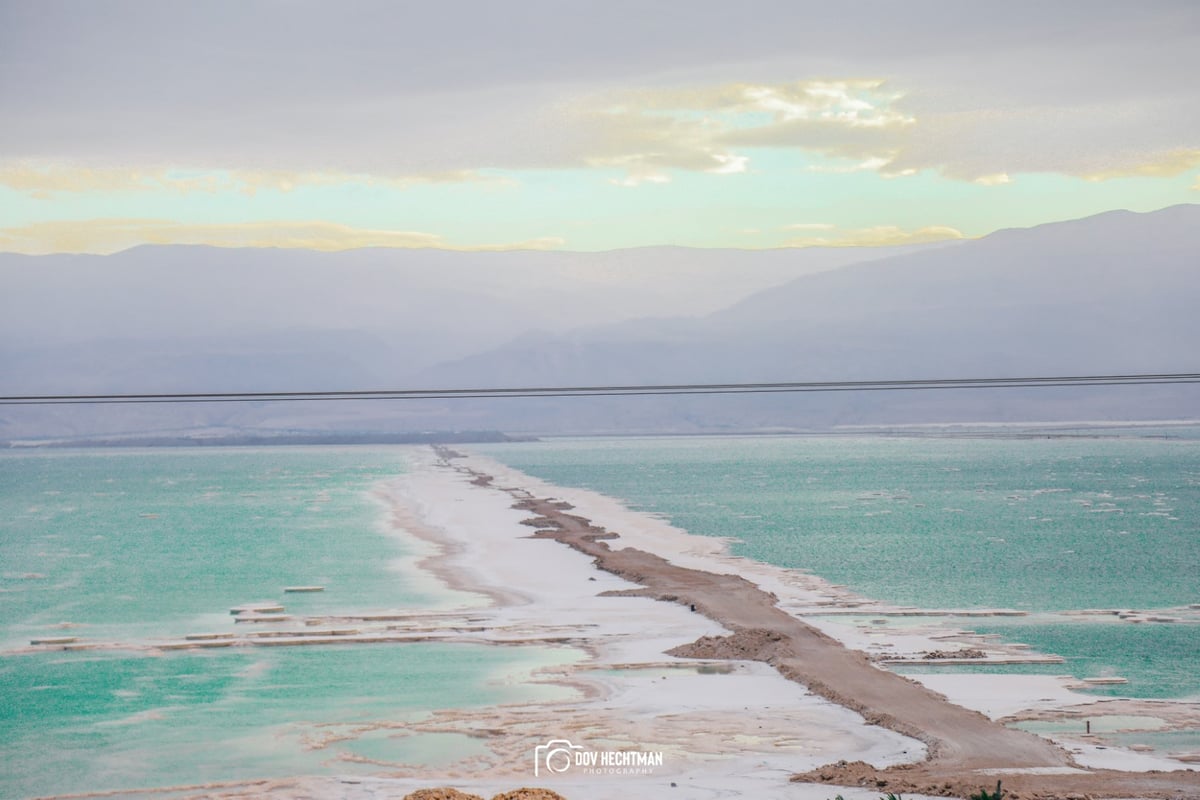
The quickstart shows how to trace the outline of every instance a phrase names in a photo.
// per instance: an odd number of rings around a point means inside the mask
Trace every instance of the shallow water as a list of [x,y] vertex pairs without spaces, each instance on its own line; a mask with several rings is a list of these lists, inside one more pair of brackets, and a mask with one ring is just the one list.
[[440,764],[485,751],[480,743],[467,737],[412,733],[403,723],[426,716],[430,710],[571,697],[573,692],[563,687],[528,683],[536,669],[577,660],[577,652],[544,648],[501,648],[468,644],[410,643],[391,645],[240,649],[236,651],[176,652],[161,656],[127,653],[34,654],[0,659],[0,684],[6,701],[0,705],[0,749],[6,769],[0,771],[0,797],[124,789],[307,774],[378,772],[378,765],[357,763],[354,758],[367,758],[392,764]]
[[[0,646],[11,653],[0,657],[0,798],[309,774],[379,772],[380,766],[355,760],[436,765],[483,752],[478,740],[443,734],[412,734],[402,723],[435,710],[573,696],[570,689],[533,683],[536,669],[579,659],[579,651],[542,647],[498,647],[450,643],[237,648],[163,653],[143,648],[159,639],[197,632],[234,630],[229,608],[246,602],[275,601],[299,615],[483,604],[480,596],[448,591],[414,565],[429,548],[388,526],[385,506],[372,495],[378,482],[406,471],[405,448],[347,447],[19,452],[0,454]],[[37,636],[68,636],[141,645],[142,650],[11,654]],[[283,593],[289,585],[323,585],[323,593]]]
[[[420,545],[384,533],[383,507],[370,496],[375,482],[406,470],[403,450],[384,448],[263,448],[255,449],[41,452],[0,455],[0,613],[7,644],[54,633],[54,626],[64,622],[82,626],[75,631],[90,638],[126,639],[154,635],[178,635],[225,624],[231,606],[262,600],[286,602],[289,611],[306,612],[425,606],[448,601],[448,593],[412,566]],[[285,585],[325,585],[321,594],[283,594]]]
[[[1200,601],[1200,443],[1194,438],[902,438],[840,437],[744,437],[554,440],[532,443],[473,446],[474,450],[553,483],[590,489],[624,500],[632,509],[658,514],[694,534],[737,538],[732,552],[782,567],[805,569],[874,599],[926,608],[1013,608],[1034,612],[1105,608],[1172,608]],[[1071,621],[1038,615],[1015,621],[971,621],[979,632],[997,632],[1069,659],[1057,671],[1089,676],[1115,670],[1131,684],[1097,691],[1145,697],[1200,697],[1200,625],[1114,624],[1095,617]]]

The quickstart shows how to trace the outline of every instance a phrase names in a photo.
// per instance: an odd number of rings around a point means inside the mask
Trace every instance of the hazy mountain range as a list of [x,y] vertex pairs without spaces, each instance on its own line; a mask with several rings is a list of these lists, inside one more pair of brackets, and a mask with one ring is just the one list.
[[[109,256],[0,256],[0,387],[5,395],[95,392],[269,391],[460,386],[504,386],[1020,376],[1195,371],[1200,364],[1200,205],[1182,205],[1147,214],[1116,212],[935,247],[748,251],[653,248],[598,253],[365,250],[336,253],[191,247],[142,247]],[[491,427],[531,431],[690,430],[901,422],[1200,417],[1200,390],[1186,386],[991,392],[972,391],[861,395],[388,403],[130,407],[7,407],[0,409],[0,437],[69,436],[104,431],[199,429],[446,429]]]

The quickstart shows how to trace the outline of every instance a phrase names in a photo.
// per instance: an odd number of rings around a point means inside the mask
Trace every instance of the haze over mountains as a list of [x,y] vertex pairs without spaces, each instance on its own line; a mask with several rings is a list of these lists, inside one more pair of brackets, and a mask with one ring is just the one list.
[[710,313],[752,293],[801,275],[901,252],[906,248],[739,251],[661,247],[593,253],[527,251],[478,253],[378,248],[328,253],[290,249],[223,249],[199,246],[144,246],[109,256],[77,255],[27,256],[0,253],[0,351],[4,356],[3,382],[6,393],[284,390],[395,387],[419,371],[447,360],[480,352],[522,335],[560,333],[576,327],[656,315],[683,316]]
[[[143,247],[110,256],[0,256],[0,281],[5,288],[0,334],[0,381],[4,395],[97,392],[269,391],[450,386],[505,386],[974,377],[1200,371],[1200,205],[1184,205],[1146,214],[1116,212],[932,248],[744,251],[658,248],[600,253],[519,252],[222,250],[197,247]],[[156,429],[424,429],[499,428],[542,432],[640,430],[681,431],[906,422],[1186,418],[1200,416],[1194,386],[1025,391],[699,398],[650,398],[249,406],[0,408],[0,438]]]

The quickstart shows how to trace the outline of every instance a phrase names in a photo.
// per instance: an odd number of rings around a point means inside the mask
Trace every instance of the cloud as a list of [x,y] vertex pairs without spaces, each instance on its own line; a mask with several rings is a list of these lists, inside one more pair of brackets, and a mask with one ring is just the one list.
[[[252,194],[266,188],[285,192],[301,187],[354,183],[400,187],[427,183],[497,180],[480,174],[479,169],[579,168],[620,169],[627,177],[614,181],[628,186],[667,181],[672,170],[728,175],[742,174],[750,168],[750,157],[738,148],[778,142],[823,147],[824,138],[840,143],[832,149],[879,159],[875,146],[853,146],[856,139],[874,142],[883,130],[912,124],[912,118],[891,106],[901,96],[876,78],[759,83],[721,83],[696,87],[592,91],[566,99],[507,93],[505,109],[478,98],[418,98],[409,106],[413,119],[397,120],[380,107],[360,123],[369,133],[326,131],[330,116],[295,123],[302,131],[281,137],[256,136],[253,120],[245,138],[259,140],[240,155],[198,154],[189,159],[162,153],[158,142],[149,145],[145,156],[110,156],[31,158],[0,165],[0,183],[41,198],[64,192],[103,191],[236,191]],[[362,141],[361,153],[341,146],[330,150],[338,165],[315,169],[295,169],[305,158],[291,151],[297,136],[349,141],[376,136],[395,139],[386,159],[367,164],[383,142]],[[477,102],[473,124],[463,124],[460,106]],[[788,138],[807,126],[814,134],[792,143]],[[173,166],[147,166],[146,160]]]
[[1087,180],[1100,181],[1114,178],[1133,177],[1174,177],[1190,170],[1200,167],[1200,148],[1194,149],[1180,149],[1152,155],[1141,161],[1116,165],[1107,169],[1084,175]]
[[400,188],[436,183],[467,182],[485,182],[506,183],[510,181],[466,170],[449,171],[393,178],[384,176],[333,172],[296,172],[277,170],[192,171],[162,168],[136,168],[84,166],[68,163],[19,163],[0,164],[0,185],[25,193],[37,199],[46,199],[63,193],[168,191],[180,193],[233,191],[252,196],[262,189],[289,192],[302,187],[354,184]]
[[987,183],[1002,174],[1052,173],[1096,181],[1122,177],[1170,177],[1200,164],[1200,147],[1180,147],[1178,141],[1190,139],[1200,145],[1200,133],[1183,136],[1173,128],[1180,109],[1167,107],[1160,99],[1151,98],[1122,105],[1077,105],[1069,103],[1053,107],[978,108],[951,112],[937,111],[921,116],[913,129],[889,142],[895,153],[884,171],[933,169],[952,179]]
[[562,238],[550,237],[515,242],[466,246],[449,243],[439,235],[421,232],[366,229],[325,221],[284,221],[200,224],[158,219],[92,219],[81,221],[57,221],[0,229],[0,250],[30,254],[61,252],[107,254],[142,244],[197,244],[221,247],[258,247],[299,248],[328,251],[368,247],[429,248],[460,250],[494,250],[553,249],[564,245]]
[[678,169],[723,173],[745,172],[753,163],[755,148],[783,148],[818,154],[828,160],[807,166],[810,171],[835,173],[872,171],[891,179],[933,170],[948,178],[992,186],[1005,185],[1020,173],[1054,173],[1096,181],[1125,177],[1167,178],[1200,166],[1200,128],[1182,124],[1189,119],[1200,125],[1200,104],[1161,92],[1089,102],[1068,98],[1054,104],[1023,104],[996,97],[942,95],[912,81],[857,77],[768,83],[738,82],[686,88],[647,89],[587,98],[586,107],[601,110],[575,116],[573,124],[604,130],[606,153],[587,157],[588,163],[630,167],[630,174]]
[[[815,172],[876,172],[885,177],[900,177],[934,169],[949,178],[996,186],[1020,173],[1049,172],[1099,180],[1127,176],[1165,177],[1196,166],[1200,147],[1179,146],[1189,138],[1177,129],[1181,110],[1177,99],[1154,96],[1115,103],[1039,105],[1004,104],[982,95],[970,98],[942,97],[914,80],[852,77],[583,91],[565,98],[555,92],[496,89],[490,95],[419,96],[406,101],[402,116],[393,105],[377,103],[302,120],[283,114],[295,130],[280,136],[256,116],[246,121],[243,150],[214,153],[196,149],[190,157],[163,150],[171,135],[147,144],[144,156],[123,152],[30,158],[0,164],[0,183],[39,198],[84,191],[260,192],[355,183],[403,188],[433,183],[501,180],[480,170],[566,169],[591,168],[625,173],[611,182],[626,186],[667,182],[675,171],[735,175],[753,169],[756,147],[801,150],[824,158],[806,168]],[[328,145],[319,158],[308,152],[309,139]],[[225,142],[225,132],[209,131],[211,139]]]
[[672,182],[670,176],[664,173],[642,168],[644,169],[632,170],[623,178],[617,179],[610,179],[610,183],[616,185],[626,187],[636,187],[645,183],[656,184],[664,184]]
[[1001,172],[986,175],[982,175],[974,179],[973,183],[985,186],[997,186],[1006,185],[1012,183],[1011,177],[1006,173]]
[[880,171],[888,166],[896,155],[892,154],[872,156],[861,161],[847,165],[843,164],[811,164],[804,169],[809,172],[822,173],[844,174],[867,171]]
[[630,108],[662,112],[682,110],[734,114],[760,113],[777,122],[821,119],[853,127],[885,127],[910,123],[911,117],[891,107],[904,93],[887,90],[885,80],[874,78],[845,78],[800,80],[772,84],[742,82],[678,89],[649,89],[625,92],[622,96]]
[[0,185],[43,199],[61,193],[151,191],[216,191],[220,186],[221,180],[215,176],[187,177],[170,177],[166,169],[122,168],[94,168],[57,165],[17,163],[0,166]]
[[933,169],[953,179],[988,182],[989,175],[1048,172],[1100,179],[1121,175],[1159,175],[1139,168],[1172,151],[1200,148],[1200,100],[1192,78],[1200,69],[1193,0],[1159,0],[1150,11],[1125,2],[1010,0],[1004,14],[950,0],[869,3],[852,13],[840,4],[754,0],[737,15],[720,0],[572,4],[543,0],[496,4],[367,2],[353,15],[321,3],[286,3],[286,26],[276,2],[153,3],[117,0],[104,4],[73,4],[65,17],[56,2],[7,4],[0,38],[0,150],[11,158],[49,163],[85,163],[111,172],[84,176],[8,176],[31,192],[81,191],[63,185],[187,191],[208,190],[202,179],[154,169],[156,164],[201,173],[245,174],[237,191],[280,190],[354,175],[397,180],[498,170],[589,168],[624,171],[626,183],[644,184],[675,171],[734,173],[751,170],[758,146],[799,149],[895,177]]
[[739,148],[762,146],[801,147],[868,159],[867,168],[878,168],[890,162],[890,154],[880,155],[878,143],[885,131],[914,125],[915,118],[893,107],[902,94],[887,89],[883,80],[854,78],[838,80],[803,80],[775,84],[733,83],[691,88],[644,89],[600,95],[562,110],[570,125],[595,132],[591,140],[582,136],[583,161],[590,166],[628,169],[630,186],[645,181],[644,175],[661,175],[668,169],[708,172],[714,174],[736,174],[748,171],[751,158]]
[[507,186],[513,183],[510,179],[485,175],[473,170],[463,169],[393,177],[356,173],[328,172],[295,172],[280,170],[238,170],[230,173],[230,178],[236,190],[252,196],[262,189],[267,189],[289,192],[301,187],[354,184],[364,186],[382,186],[399,189],[431,184],[454,183],[487,183]]
[[798,237],[785,242],[783,246],[794,247],[872,247],[924,243],[965,238],[964,234],[954,228],[946,226],[927,226],[912,230],[906,230],[896,226],[888,225],[856,229],[841,229],[827,235]]

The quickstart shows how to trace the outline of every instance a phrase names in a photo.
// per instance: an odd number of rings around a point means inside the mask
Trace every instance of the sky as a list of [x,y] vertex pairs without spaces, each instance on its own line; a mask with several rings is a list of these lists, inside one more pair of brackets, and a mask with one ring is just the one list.
[[110,253],[148,242],[342,249],[367,246],[591,251],[654,245],[749,248],[888,245],[964,238],[1123,208],[1142,212],[1200,199],[1200,4],[1194,0],[878,1],[479,0],[320,2],[309,0],[0,0],[0,251]]

